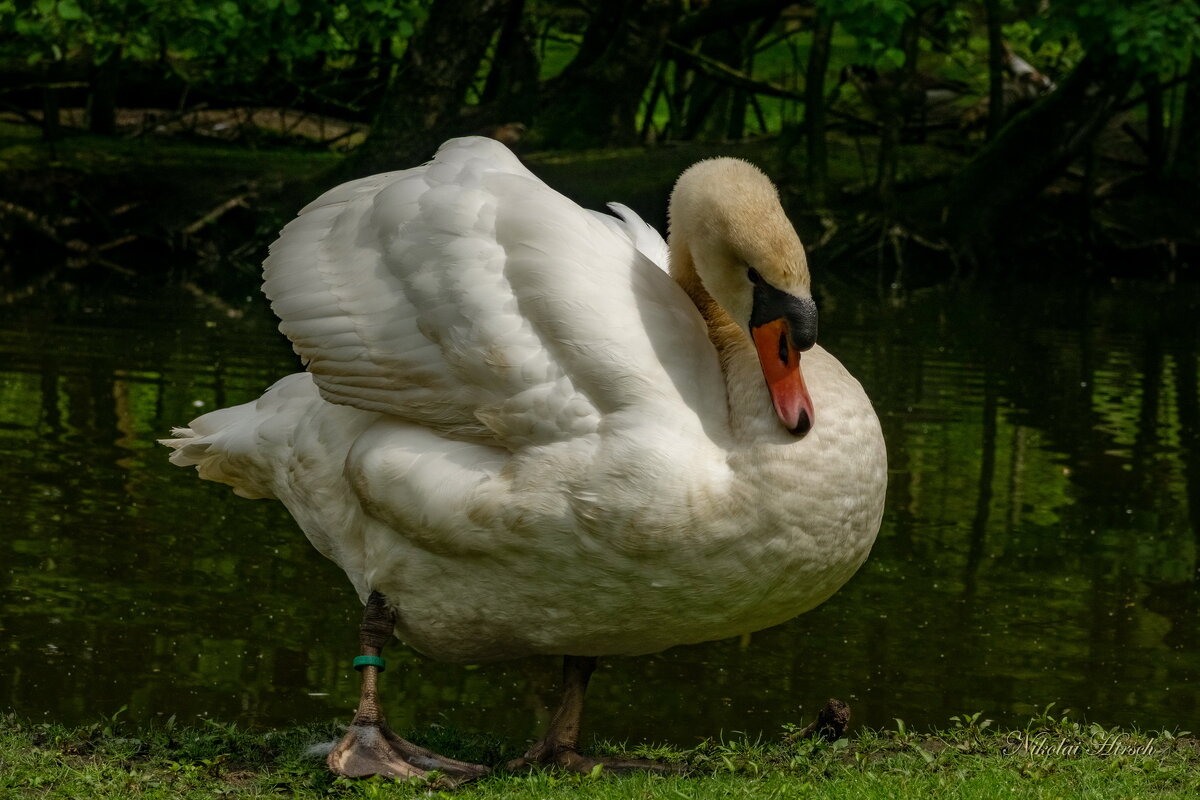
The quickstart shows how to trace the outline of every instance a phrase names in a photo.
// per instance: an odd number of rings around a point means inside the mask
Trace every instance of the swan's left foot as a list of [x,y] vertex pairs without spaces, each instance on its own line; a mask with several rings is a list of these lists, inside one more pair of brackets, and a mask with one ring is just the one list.
[[328,755],[327,764],[333,773],[347,777],[365,777],[376,774],[400,779],[424,778],[434,771],[442,773],[441,783],[451,786],[483,776],[488,772],[488,768],[445,757],[409,742],[396,734],[386,725],[377,692],[377,679],[383,665],[382,648],[394,631],[394,618],[380,592],[371,592],[360,627],[360,642],[363,654],[355,663],[363,676],[359,706],[346,734]]
[[414,744],[397,735],[384,722],[361,724],[357,717],[343,738],[329,755],[327,764],[334,773],[346,777],[368,777],[376,774],[399,779],[424,778],[434,770],[443,774],[442,781],[451,787],[483,776],[489,771],[486,767],[459,761],[443,756]]
[[599,764],[607,771],[622,772],[640,771],[671,772],[671,768],[658,762],[642,759],[623,759],[585,756],[578,751],[583,702],[588,682],[597,662],[595,657],[565,656],[564,661],[564,692],[562,702],[553,717],[546,735],[532,746],[522,757],[509,762],[505,767],[509,770],[519,770],[538,765],[554,766],[574,772],[589,773]]

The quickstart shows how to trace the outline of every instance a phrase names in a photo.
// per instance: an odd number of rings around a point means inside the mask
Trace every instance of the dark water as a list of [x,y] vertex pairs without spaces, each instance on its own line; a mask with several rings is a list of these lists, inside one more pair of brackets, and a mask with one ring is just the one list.
[[[675,649],[653,657],[603,661],[590,695],[589,730],[604,737],[688,742],[724,731],[775,732],[835,695],[852,703],[858,722],[881,726],[900,716],[911,726],[946,725],[949,715],[980,710],[1001,722],[1020,723],[1051,702],[1101,724],[1195,728],[1200,682],[1200,593],[1197,589],[1197,536],[1200,529],[1200,394],[1197,383],[1200,294],[1195,288],[1122,286],[1100,289],[935,290],[889,301],[846,289],[826,290],[821,339],[863,380],[883,420],[892,465],[889,499],[881,536],[865,568],[824,607],[750,639]],[[346,718],[356,702],[357,600],[339,570],[315,552],[276,503],[244,500],[169,464],[154,439],[205,410],[251,399],[295,363],[260,301],[247,301],[240,319],[179,289],[164,289],[156,297],[48,298],[0,308],[0,711],[69,723],[93,721],[122,707],[134,721],[209,716],[260,726]],[[520,740],[544,724],[559,667],[549,659],[465,668],[431,662],[394,645],[383,691],[398,726],[443,721]]]

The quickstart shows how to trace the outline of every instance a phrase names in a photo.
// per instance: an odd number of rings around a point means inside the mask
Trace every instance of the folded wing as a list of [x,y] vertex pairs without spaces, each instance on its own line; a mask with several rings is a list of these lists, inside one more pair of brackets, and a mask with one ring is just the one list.
[[634,241],[647,235],[626,225],[627,235],[547,187],[498,142],[476,138],[447,141],[432,162],[416,169],[374,176],[337,187],[310,204],[282,233],[265,264],[264,288],[282,325],[328,401],[398,416],[452,438],[517,448],[584,436],[621,421],[620,413],[675,415],[685,424],[705,415],[720,415],[723,399],[718,363],[699,314],[678,286],[640,251]]

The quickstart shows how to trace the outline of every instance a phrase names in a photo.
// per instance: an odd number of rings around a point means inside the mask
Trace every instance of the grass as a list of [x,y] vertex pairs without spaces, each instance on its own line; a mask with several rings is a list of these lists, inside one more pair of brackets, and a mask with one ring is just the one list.
[[[505,798],[864,798],[1078,798],[1192,798],[1200,796],[1200,741],[1187,735],[1106,729],[1043,713],[1021,730],[998,731],[978,714],[954,717],[945,730],[920,733],[907,730],[899,719],[894,730],[861,730],[838,742],[791,741],[791,727],[773,742],[740,738],[705,742],[691,749],[639,746],[625,752],[680,765],[682,775],[570,775],[552,771],[494,775],[448,793],[429,783],[340,779],[328,774],[313,747],[338,735],[332,726],[302,726],[283,731],[251,732],[228,723],[182,728],[172,724],[136,731],[116,719],[72,729],[50,724],[32,724],[11,716],[0,721],[0,798],[224,798],[295,797],[394,798],[456,796],[465,800]],[[494,763],[516,754],[495,741],[434,728],[416,734],[420,741],[454,756]],[[623,748],[598,743],[597,752],[621,752]]]

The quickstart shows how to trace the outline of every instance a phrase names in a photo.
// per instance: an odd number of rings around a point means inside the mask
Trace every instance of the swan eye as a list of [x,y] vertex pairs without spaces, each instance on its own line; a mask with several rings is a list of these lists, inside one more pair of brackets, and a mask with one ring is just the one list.
[[761,276],[755,268],[751,267],[747,271],[747,277],[755,286],[765,286],[766,282]]

